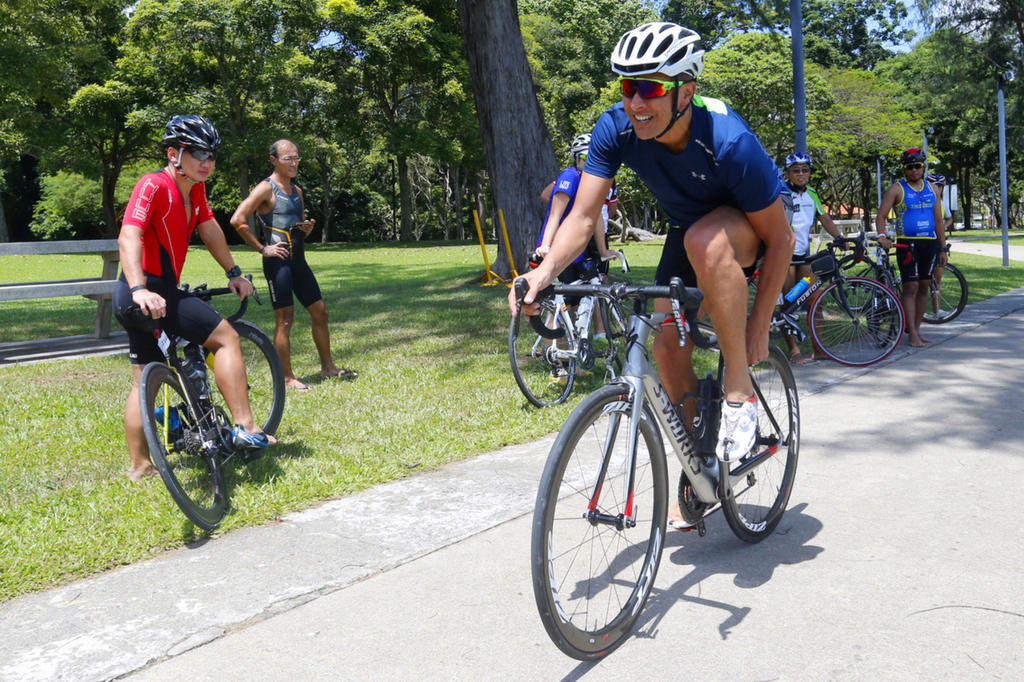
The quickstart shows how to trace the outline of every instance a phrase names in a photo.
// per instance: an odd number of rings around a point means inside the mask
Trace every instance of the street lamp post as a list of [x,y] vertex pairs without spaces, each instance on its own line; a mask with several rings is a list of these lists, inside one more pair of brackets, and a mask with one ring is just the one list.
[[1008,196],[1006,160],[1006,128],[1003,85],[1005,80],[1012,81],[1014,77],[1013,71],[1009,67],[1003,72],[998,73],[997,78],[998,129],[999,147],[1000,179],[1001,201],[1001,220],[1003,251],[1002,267],[1009,267],[1008,234]]
[[882,195],[882,179],[881,162],[885,160],[885,155],[876,156],[876,174],[877,182],[878,202],[878,206],[881,207]]
[[926,173],[927,171],[928,147],[928,134],[934,134],[934,127],[928,127],[923,133],[923,143],[922,150],[924,154],[925,160],[924,164]]

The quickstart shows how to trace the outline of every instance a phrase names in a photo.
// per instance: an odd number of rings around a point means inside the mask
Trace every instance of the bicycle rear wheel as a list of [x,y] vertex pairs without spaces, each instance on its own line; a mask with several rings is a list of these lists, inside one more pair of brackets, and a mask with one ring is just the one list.
[[771,344],[769,357],[751,368],[750,373],[758,401],[757,410],[757,439],[753,454],[738,462],[722,465],[730,467],[730,475],[743,477],[722,494],[722,511],[730,527],[739,538],[750,543],[758,542],[772,533],[782,518],[791,493],[797,467],[799,447],[799,413],[797,389],[790,365],[781,349]]
[[808,328],[814,344],[818,351],[840,364],[857,367],[869,366],[886,358],[894,351],[902,338],[905,324],[903,308],[895,293],[877,281],[865,278],[850,277],[843,280],[836,280],[823,288],[811,303],[808,313]]
[[967,304],[968,294],[968,286],[965,278],[959,269],[947,262],[940,283],[936,284],[933,278],[930,287],[930,295],[926,310],[923,317],[923,321],[930,324],[940,324],[948,322],[958,317]]
[[[273,343],[259,327],[245,320],[236,320],[230,323],[240,337],[242,356],[247,378],[249,402],[254,421],[265,433],[273,435],[280,424],[284,409],[286,393],[283,369],[278,353]],[[221,394],[220,403],[226,403]],[[213,381],[213,388],[218,388]]]
[[[511,320],[508,341],[509,356],[512,372],[518,386],[530,403],[538,407],[545,407],[561,403],[566,399],[574,384],[576,372],[576,358],[559,359],[554,355],[559,347],[564,349],[569,342],[564,333],[559,339],[545,339],[534,331],[522,313]],[[546,326],[553,329],[559,327],[565,330],[571,330],[571,324],[567,314],[560,314],[550,299],[541,303],[540,315]]]
[[150,363],[143,370],[138,388],[143,429],[152,459],[173,499],[188,519],[201,528],[209,531],[217,526],[226,513],[227,500],[223,469],[215,456],[205,453],[202,446],[204,436],[188,406],[178,375],[163,363]]
[[592,393],[572,412],[551,450],[539,487],[533,521],[531,556],[534,593],[541,619],[552,641],[567,655],[580,660],[592,660],[610,653],[625,640],[652,590],[664,542],[668,492],[665,456],[660,435],[649,411],[640,422],[632,492],[628,487],[630,470],[628,441],[632,426],[625,386],[608,385]]

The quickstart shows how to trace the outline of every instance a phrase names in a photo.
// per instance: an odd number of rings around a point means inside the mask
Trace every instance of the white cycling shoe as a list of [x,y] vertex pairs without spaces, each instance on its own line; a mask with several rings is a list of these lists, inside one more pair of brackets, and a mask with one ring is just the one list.
[[726,462],[737,461],[748,455],[755,444],[757,419],[757,401],[755,395],[738,405],[727,401],[723,401],[719,434],[719,438],[716,448],[716,454],[719,459]]

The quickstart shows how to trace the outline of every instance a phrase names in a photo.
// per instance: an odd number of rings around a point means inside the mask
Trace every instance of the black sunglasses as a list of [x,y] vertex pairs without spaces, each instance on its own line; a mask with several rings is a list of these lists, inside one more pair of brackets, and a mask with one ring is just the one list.
[[186,151],[198,161],[215,160],[217,155],[215,151],[186,148]]
[[919,163],[914,163],[916,164],[909,164],[904,166],[904,169],[910,170],[914,170],[923,168],[923,164]]

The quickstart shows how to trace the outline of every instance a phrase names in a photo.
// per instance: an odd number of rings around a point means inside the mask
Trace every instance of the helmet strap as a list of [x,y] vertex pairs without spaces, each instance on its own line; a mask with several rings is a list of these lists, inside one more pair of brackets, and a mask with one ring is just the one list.
[[177,159],[172,164],[175,168],[178,174],[184,178],[189,182],[193,184],[199,184],[203,181],[198,180],[194,180],[186,174],[182,168],[181,161],[182,154],[184,153],[184,147],[179,147]]
[[682,111],[678,110],[678,94],[680,87],[680,82],[677,77],[675,80],[675,86],[673,89],[673,106],[672,104],[673,114],[671,120],[661,133],[655,136],[655,140],[659,139],[669,131],[678,119],[685,115],[692,103],[692,98],[685,108]]

